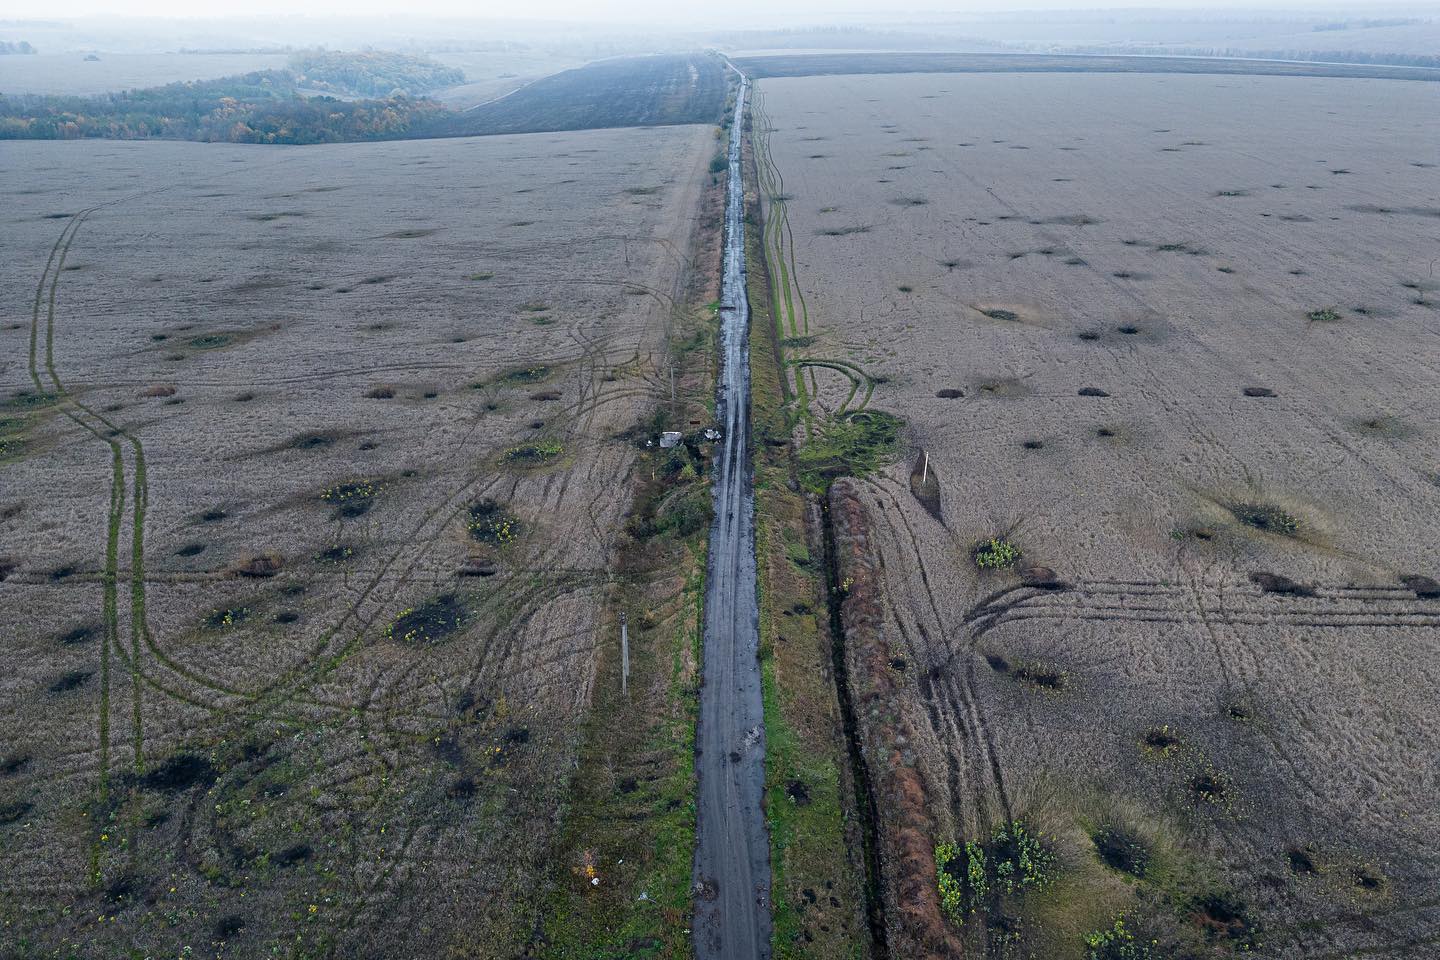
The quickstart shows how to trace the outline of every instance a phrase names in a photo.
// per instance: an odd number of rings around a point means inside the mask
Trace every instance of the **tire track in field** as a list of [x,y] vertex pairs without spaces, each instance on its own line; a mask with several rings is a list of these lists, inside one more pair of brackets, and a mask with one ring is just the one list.
[[[931,677],[932,689],[938,680],[946,704],[979,747],[980,756],[975,758],[974,784],[984,792],[976,792],[978,828],[983,829],[987,817],[991,790],[1007,821],[1014,819],[1012,806],[995,740],[976,685],[975,668],[976,638],[972,636],[967,644],[969,654],[963,667],[963,675],[952,669],[953,653],[948,657],[938,677]],[[922,556],[918,537],[907,516],[893,484],[882,479],[871,485],[885,492],[891,502],[891,508],[885,511],[887,517],[897,516],[910,545],[911,554],[918,560]],[[936,629],[944,640],[947,654],[950,650],[944,618],[923,562],[918,562],[925,602]]]
[[[101,681],[99,731],[100,748],[97,805],[102,809],[108,807],[110,794],[110,712],[111,654],[120,648],[118,600],[118,559],[120,534],[126,499],[125,461],[121,445],[113,436],[119,432],[110,422],[73,397],[58,376],[54,358],[55,324],[59,282],[70,249],[85,219],[102,205],[98,205],[71,216],[52,247],[35,294],[28,349],[28,371],[37,392],[57,396],[65,416],[108,447],[111,453],[110,503],[107,514],[105,565],[102,577],[102,617],[104,636],[101,649]],[[132,579],[132,656],[138,656],[138,639],[144,630],[144,566]],[[132,744],[136,772],[142,771],[141,687],[137,673],[132,669]],[[133,555],[143,555],[143,504],[146,498],[142,459],[136,469]],[[100,881],[100,827],[96,825],[90,853],[89,873],[92,884]],[[38,357],[42,307],[44,314],[44,379]],[[134,450],[139,451],[138,441],[131,440]]]

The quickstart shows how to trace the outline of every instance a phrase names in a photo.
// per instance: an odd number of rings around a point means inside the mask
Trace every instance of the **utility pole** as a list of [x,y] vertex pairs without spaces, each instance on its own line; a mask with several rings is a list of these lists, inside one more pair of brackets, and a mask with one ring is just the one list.
[[628,632],[627,613],[621,613],[622,673],[622,694],[628,695],[629,656],[628,641]]
[[928,451],[922,451],[924,456],[924,462],[922,474],[922,489],[928,480]]

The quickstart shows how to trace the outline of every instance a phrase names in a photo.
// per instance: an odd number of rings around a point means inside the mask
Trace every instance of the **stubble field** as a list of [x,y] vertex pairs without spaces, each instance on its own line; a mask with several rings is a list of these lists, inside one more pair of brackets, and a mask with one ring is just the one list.
[[549,882],[571,871],[550,858],[603,643],[615,642],[600,613],[615,587],[615,544],[628,509],[640,424],[666,395],[677,338],[693,336],[693,243],[714,128],[686,127],[291,149],[99,142],[10,144],[5,150],[0,395],[0,633],[6,637],[0,778],[0,903],[9,955],[399,955],[511,956],[536,939]]
[[1440,206],[1439,132],[1426,85],[1383,81],[1257,77],[933,75],[762,80],[756,114],[769,251],[799,439],[813,443],[880,410],[904,419],[904,457],[865,481],[840,481],[829,493],[856,710],[876,798],[889,947],[894,956],[1084,956],[1089,933],[1103,952],[1150,944],[1159,956],[1427,956],[1437,950],[1437,639],[1440,635],[1440,478],[1434,425],[1440,409],[1440,291],[1431,272]]

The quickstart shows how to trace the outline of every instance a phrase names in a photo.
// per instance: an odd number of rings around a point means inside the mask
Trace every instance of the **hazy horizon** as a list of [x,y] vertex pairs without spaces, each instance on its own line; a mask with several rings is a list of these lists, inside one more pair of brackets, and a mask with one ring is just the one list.
[[387,0],[255,0],[243,11],[198,9],[186,0],[60,0],[18,0],[0,22],[0,26],[20,26],[26,21],[165,19],[183,21],[244,21],[276,16],[287,21],[390,18],[483,21],[549,21],[664,26],[767,26],[833,22],[839,20],[883,20],[888,22],[949,16],[1095,12],[1134,15],[1152,12],[1163,15],[1228,16],[1305,15],[1354,17],[1407,15],[1440,15],[1440,3],[1338,3],[1274,0],[1259,4],[1237,0],[1213,0],[1199,5],[1192,0],[1020,0],[1006,3],[993,0],[963,0],[898,9],[878,7],[872,0],[788,0],[782,4],[755,0],[735,0],[724,9],[681,6],[665,0],[625,0],[598,5],[580,0],[539,0],[516,6],[493,4],[478,7],[456,0],[416,0],[399,8]]

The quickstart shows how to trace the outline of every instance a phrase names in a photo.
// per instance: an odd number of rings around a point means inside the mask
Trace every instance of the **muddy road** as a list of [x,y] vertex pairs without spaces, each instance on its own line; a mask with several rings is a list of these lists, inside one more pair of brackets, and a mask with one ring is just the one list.
[[758,640],[753,482],[750,448],[750,393],[741,146],[743,118],[750,83],[742,77],[735,106],[728,157],[725,248],[721,303],[723,365],[716,406],[725,436],[716,460],[713,491],[715,515],[710,538],[705,605],[703,672],[697,740],[697,848],[694,867],[696,956],[701,960],[769,957],[771,932],[768,834],[762,802],[764,782],[764,727]]

